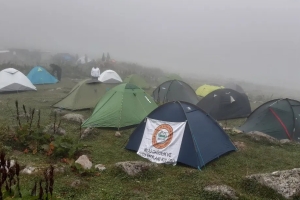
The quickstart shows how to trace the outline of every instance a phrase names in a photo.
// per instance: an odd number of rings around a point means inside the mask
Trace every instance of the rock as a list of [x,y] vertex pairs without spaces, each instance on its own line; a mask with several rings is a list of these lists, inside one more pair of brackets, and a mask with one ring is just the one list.
[[30,114],[28,112],[25,116],[25,113],[21,113],[23,114],[19,114],[19,118],[30,118]]
[[278,141],[282,144],[284,144],[291,143],[292,141],[288,139],[282,139]]
[[229,127],[224,127],[223,130],[226,131],[231,131],[233,129]]
[[244,142],[236,141],[232,143],[234,143],[234,144],[238,149],[239,150],[245,150],[246,148],[246,146]]
[[244,132],[235,128],[232,129],[233,132],[239,134]]
[[245,177],[248,179],[253,180],[265,186],[269,187],[273,189],[286,198],[290,198],[297,194],[299,194],[300,190],[300,168],[296,168],[291,170],[276,171],[271,173],[259,174],[255,174]]
[[20,173],[25,174],[31,174],[38,171],[35,167],[30,166],[26,166],[26,168],[24,168],[24,169],[20,171]]
[[121,137],[121,133],[118,131],[116,131],[115,136],[117,137]]
[[84,119],[83,115],[80,114],[70,113],[65,115],[61,118],[69,121],[79,122],[77,123],[81,123],[85,120]]
[[[15,160],[10,160],[10,167],[12,167],[16,164]],[[7,161],[6,162],[7,164]]]
[[55,173],[65,173],[65,168],[63,167],[55,167],[54,170]]
[[258,131],[252,131],[246,134],[249,136],[250,136],[250,138],[257,141],[266,140],[271,143],[276,144],[280,143],[279,142],[279,140],[277,140],[277,139],[266,134]]
[[66,115],[68,112],[64,110],[60,109],[54,109],[53,108],[52,113],[55,113],[59,115],[60,116]]
[[48,100],[44,100],[46,99],[40,101],[43,103],[48,102]]
[[63,89],[59,87],[57,88],[55,89],[57,90],[61,90]]
[[225,197],[232,199],[238,199],[238,196],[237,198],[236,193],[234,189],[226,185],[209,185],[211,186],[206,186],[204,189],[204,191],[218,193]]
[[124,162],[119,162],[115,164],[115,166],[120,168],[126,173],[130,176],[134,176],[142,172],[147,170],[152,167],[156,167],[159,166],[155,163],[152,163],[140,161],[128,161]]
[[92,165],[92,163],[86,155],[82,155],[74,162],[79,164],[81,165],[83,169],[91,169]]
[[[54,134],[54,126],[53,124],[49,124],[51,125],[48,125],[44,128],[43,133],[48,134]],[[55,125],[55,129],[55,134],[61,135],[65,135],[66,133],[66,131],[60,127],[57,126],[59,125]]]
[[81,181],[80,180],[76,180],[71,183],[71,187],[78,187],[81,183]]
[[103,171],[107,168],[102,164],[97,164],[96,166],[95,164],[95,169],[98,169],[99,171]]
[[53,89],[48,90],[51,92],[55,90]]
[[81,137],[81,139],[83,139],[92,133],[93,129],[94,128],[87,128],[82,132]]

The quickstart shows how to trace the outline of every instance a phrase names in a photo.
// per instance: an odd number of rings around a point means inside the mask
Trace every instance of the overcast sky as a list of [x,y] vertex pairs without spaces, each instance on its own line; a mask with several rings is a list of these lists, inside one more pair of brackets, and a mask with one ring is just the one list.
[[106,0],[50,0],[46,1],[38,0],[0,0],[0,47],[16,47],[37,48],[45,50],[76,53],[82,54],[86,53],[93,58],[100,57],[103,52],[109,52],[115,59],[136,62],[148,65],[161,67],[181,73],[191,71],[193,75],[198,74],[202,76],[209,75],[238,78],[262,83],[291,84],[300,86],[300,0],[294,0]]

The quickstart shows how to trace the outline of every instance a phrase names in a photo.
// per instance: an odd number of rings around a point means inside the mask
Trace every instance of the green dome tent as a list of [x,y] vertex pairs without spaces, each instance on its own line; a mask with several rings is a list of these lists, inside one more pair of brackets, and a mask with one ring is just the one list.
[[239,127],[239,131],[240,130],[246,133],[253,131],[259,131],[278,139],[288,139],[300,142],[300,102],[295,100],[289,99],[275,99],[265,103],[252,112],[248,117],[246,121],[243,125]]
[[110,84],[98,82],[91,82],[89,78],[80,82],[74,87],[73,88],[66,97],[61,100],[53,105],[53,107],[70,110],[78,110],[89,109],[94,108],[97,103],[102,96],[111,88],[112,88],[117,85],[115,84]]
[[132,75],[127,76],[123,82],[133,84],[143,89],[147,89],[150,88],[150,85],[140,76],[136,74],[132,74]]
[[157,107],[157,106],[153,99],[141,89],[132,84],[124,83],[113,88],[102,97],[95,108],[92,114],[82,125],[82,127],[100,127],[119,128],[126,127],[138,124],[151,112]]
[[158,80],[159,84],[161,84],[167,81],[172,80],[177,80],[182,81],[182,78],[177,74],[169,74],[164,76],[159,78]]

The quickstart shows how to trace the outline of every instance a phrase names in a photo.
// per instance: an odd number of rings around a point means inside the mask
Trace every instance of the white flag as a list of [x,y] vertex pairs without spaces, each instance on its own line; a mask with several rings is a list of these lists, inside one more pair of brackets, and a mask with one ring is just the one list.
[[147,120],[142,140],[139,148],[137,154],[153,162],[158,163],[167,163],[171,164],[176,165],[180,149],[185,128],[187,122],[169,122],[163,121],[147,118]]

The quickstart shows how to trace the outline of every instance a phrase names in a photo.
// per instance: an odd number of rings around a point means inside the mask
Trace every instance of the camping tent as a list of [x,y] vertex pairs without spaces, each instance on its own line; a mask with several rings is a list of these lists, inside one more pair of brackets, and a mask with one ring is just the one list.
[[250,102],[249,101],[247,96],[240,93],[234,90],[230,89],[219,89],[210,93],[203,98],[198,102],[197,106],[201,108],[213,117],[214,119],[219,120],[223,120],[230,119],[247,117],[251,112]]
[[208,94],[218,89],[221,89],[225,87],[221,86],[218,86],[205,84],[201,86],[196,90],[196,94],[199,96],[204,97]]
[[178,80],[182,81],[182,79],[178,74],[174,74],[174,73],[172,74],[168,74],[164,76],[160,77],[159,77],[158,81],[160,85],[161,84],[167,81],[172,80]]
[[98,79],[100,82],[107,83],[121,83],[122,81],[121,77],[114,71],[112,70],[107,70],[105,71],[100,75]]
[[108,84],[97,82],[88,82],[91,80],[87,79],[80,82],[70,91],[68,95],[58,102],[53,105],[53,107],[62,108],[60,109],[77,110],[90,109],[95,107],[100,98],[110,89],[116,85],[114,84]]
[[143,120],[130,136],[129,141],[125,148],[129,150],[135,151],[141,156],[148,159],[153,162],[162,163],[170,163],[175,164],[177,162],[196,168],[200,169],[208,163],[224,154],[236,150],[229,137],[219,125],[216,121],[195,105],[185,102],[169,102],[159,107],[149,114],[145,120]]
[[132,84],[125,83],[117,86],[113,88],[102,97],[95,108],[91,117],[84,122],[82,126],[85,127],[103,127],[120,128],[135,125],[140,123],[150,112],[154,110],[157,106],[151,97],[138,87]]
[[36,90],[36,88],[25,75],[21,72],[13,68],[8,68],[1,71],[0,72],[0,92],[15,92],[32,90]]
[[298,141],[300,141],[300,102],[295,100],[289,99],[276,99],[265,103],[252,112],[249,116],[246,121],[239,129],[244,132],[259,131],[278,139],[288,139]]
[[27,78],[34,84],[53,84],[58,82],[59,81],[46,70],[42,67],[38,66],[36,66],[28,73]]
[[87,57],[87,58],[84,56],[80,57],[77,61],[77,63],[81,64],[85,64],[91,62],[92,60],[91,59]]
[[153,91],[153,95],[152,95],[154,99],[157,103],[164,103],[172,101],[185,101],[190,103],[195,104],[198,102],[198,98],[193,89],[186,83],[182,81],[176,80],[171,80],[166,82],[165,82],[160,85]]
[[225,84],[225,88],[232,89],[240,93],[245,94],[245,92],[241,86],[233,82],[228,82],[230,83]]
[[136,74],[132,74],[125,78],[124,82],[126,83],[130,83],[135,85],[141,88],[146,89],[150,88],[149,84],[140,76]]

